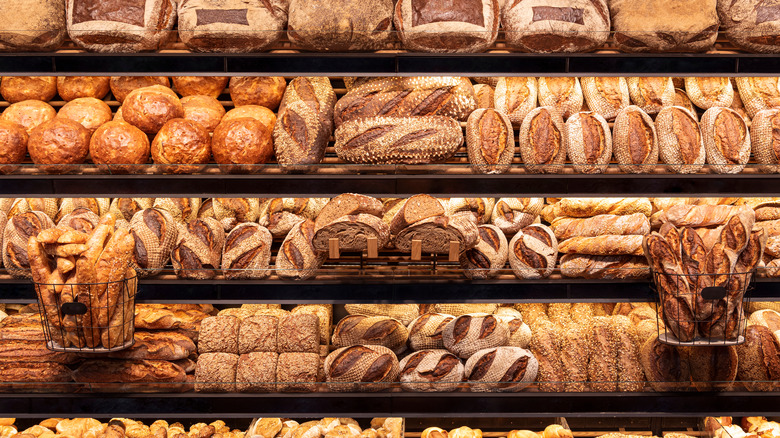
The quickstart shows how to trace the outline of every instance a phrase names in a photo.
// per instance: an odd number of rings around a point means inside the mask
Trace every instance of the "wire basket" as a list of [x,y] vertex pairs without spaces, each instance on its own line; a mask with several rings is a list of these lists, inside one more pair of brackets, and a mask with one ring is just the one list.
[[118,351],[131,347],[134,343],[134,329],[135,299],[138,281],[136,276],[128,274],[126,278],[115,282],[50,284],[34,283],[41,315],[47,348],[54,351],[82,353],[104,353]]
[[754,271],[724,274],[695,274],[685,275],[664,273],[652,270],[653,287],[658,293],[658,301],[657,324],[659,341],[670,345],[691,346],[726,346],[744,343],[747,320],[744,309],[749,300],[746,293],[753,288]]

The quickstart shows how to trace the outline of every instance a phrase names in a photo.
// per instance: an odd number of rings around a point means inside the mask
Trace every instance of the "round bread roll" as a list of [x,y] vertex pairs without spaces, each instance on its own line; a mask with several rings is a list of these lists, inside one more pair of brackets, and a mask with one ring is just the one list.
[[8,174],[13,172],[20,166],[16,166],[24,161],[27,153],[28,135],[24,127],[16,123],[6,120],[0,119],[0,174]]
[[464,366],[458,357],[442,349],[427,349],[410,354],[400,361],[399,366],[400,372],[399,377],[401,388],[406,391],[419,392],[442,392],[455,391],[464,378]]
[[174,173],[191,173],[199,171],[204,167],[197,164],[207,164],[211,154],[211,139],[207,130],[198,123],[180,118],[175,118],[165,124],[155,137],[151,145],[151,152],[154,163],[162,165],[163,172]]
[[519,391],[531,384],[536,378],[538,370],[538,362],[531,352],[523,348],[506,346],[502,346],[494,348],[484,349],[477,352],[468,359],[465,366],[465,373],[470,385],[471,392],[514,392]]
[[56,111],[50,104],[37,100],[28,100],[12,104],[3,112],[1,118],[8,121],[16,123],[23,126],[29,135],[36,126],[49,121],[56,117]]
[[462,358],[468,358],[478,351],[484,349],[507,345],[509,337],[509,331],[507,325],[501,323],[495,315],[476,313],[459,316],[447,324],[442,331],[443,342],[446,349]]
[[58,112],[58,117],[69,119],[78,122],[92,133],[100,126],[112,120],[112,112],[110,107],[103,101],[96,98],[88,97],[75,99],[65,104]]
[[356,345],[338,349],[329,354],[324,361],[324,369],[330,392],[378,391],[388,388],[392,382],[397,381],[399,370],[398,358],[389,348],[377,345]]
[[222,120],[222,122],[243,118],[251,118],[267,123],[271,116],[275,117],[275,115],[272,111],[265,107],[257,105],[246,105],[234,108],[226,113]]
[[553,232],[547,226],[540,224],[533,224],[518,232],[509,243],[509,260],[511,268],[518,278],[531,279],[547,278],[555,268],[558,252],[558,242]]
[[249,173],[259,170],[259,165],[267,162],[273,155],[273,127],[276,120],[272,113],[267,124],[258,120],[250,118],[235,119],[221,122],[214,131],[212,147],[215,160],[220,165],[220,169],[226,173]]
[[57,78],[57,92],[62,99],[68,102],[80,98],[90,97],[98,99],[102,99],[107,95],[110,90],[110,77],[92,76],[62,76]]
[[203,125],[209,132],[213,132],[224,116],[226,111],[216,98],[204,95],[191,95],[181,98],[181,102],[184,112],[184,119],[191,120],[197,122]]
[[445,326],[455,318],[454,316],[442,313],[426,313],[416,318],[408,325],[409,335],[409,345],[412,350],[440,349],[444,348],[442,336],[442,332]]
[[150,150],[150,143],[147,135],[137,128],[123,121],[110,121],[97,128],[91,138],[89,148],[92,161],[98,165],[107,165],[109,170],[113,173],[131,173],[140,171],[149,160]]
[[210,76],[179,76],[177,77],[172,77],[173,84],[176,91],[183,97],[189,96],[202,95],[208,96],[216,98],[223,93],[229,82],[230,77]]
[[409,333],[407,328],[399,321],[391,318],[379,316],[371,317],[360,315],[348,315],[340,321],[334,329],[332,339],[333,346],[338,348],[356,345],[381,345],[391,349],[394,353],[399,354],[405,351]]
[[120,121],[124,122],[125,121],[122,115],[122,107],[120,106],[117,110],[114,116],[113,121]]
[[157,133],[165,123],[172,119],[184,117],[184,109],[180,100],[171,89],[160,85],[155,85],[134,90],[128,94],[122,106],[122,116],[125,121],[137,127],[146,133],[151,134]]
[[0,84],[0,93],[4,99],[10,103],[15,103],[27,100],[38,100],[47,102],[53,99],[57,93],[57,77],[40,76],[30,77],[16,76],[18,77],[2,77],[2,81]]
[[146,76],[119,76],[119,77],[110,77],[110,89],[116,100],[122,104],[129,93],[136,89],[157,85],[169,87],[170,83],[168,77]]
[[43,171],[49,173],[65,173],[77,170],[77,166],[66,166],[70,164],[78,165],[85,161],[89,151],[90,132],[79,123],[68,119],[56,118],[37,126],[30,134],[28,148],[32,161]]
[[286,83],[283,77],[241,77],[237,76],[230,79],[229,84],[229,90],[231,98],[235,106],[250,105],[259,105],[274,110],[278,107],[280,103],[286,88]]
[[486,279],[496,276],[505,265],[508,257],[508,247],[507,240],[503,232],[499,228],[494,225],[479,225],[479,240],[475,246],[461,253],[460,258],[460,265],[465,276],[470,279]]

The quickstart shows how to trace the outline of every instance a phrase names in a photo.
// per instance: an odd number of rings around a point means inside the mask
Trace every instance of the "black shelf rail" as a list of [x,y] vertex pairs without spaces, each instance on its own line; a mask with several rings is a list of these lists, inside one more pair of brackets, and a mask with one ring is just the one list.
[[780,196],[780,174],[760,174],[750,173],[730,175],[704,174],[687,175],[667,174],[620,175],[616,174],[601,175],[559,174],[544,175],[526,174],[484,175],[406,174],[360,174],[356,175],[296,174],[215,175],[211,174],[179,175],[9,175],[0,177],[0,197],[39,196],[63,197],[74,196],[134,197],[139,196],[255,197],[306,196],[331,196],[354,191],[373,196],[410,196],[420,193],[428,193],[433,195],[506,197],[525,196],[678,196]]
[[0,54],[3,75],[34,75],[39,74],[62,75],[247,75],[370,76],[393,75],[490,75],[498,76],[548,75],[573,75],[702,76],[743,76],[775,74],[780,68],[780,59],[771,55],[743,54],[660,54],[656,55],[612,53],[584,54],[536,54],[514,53],[450,54],[444,55],[417,53],[269,53],[247,54],[199,54],[185,53],[102,54],[92,53],[46,53]]
[[715,392],[687,393],[371,393],[256,394],[207,394],[193,393],[171,394],[36,394],[14,393],[0,396],[0,410],[4,415],[20,418],[69,417],[81,412],[97,417],[162,418],[200,418],[204,416],[218,416],[223,418],[270,417],[373,417],[400,416],[413,418],[430,417],[450,418],[455,417],[584,417],[674,417],[719,415],[740,416],[756,415],[773,416],[780,414],[780,393]]

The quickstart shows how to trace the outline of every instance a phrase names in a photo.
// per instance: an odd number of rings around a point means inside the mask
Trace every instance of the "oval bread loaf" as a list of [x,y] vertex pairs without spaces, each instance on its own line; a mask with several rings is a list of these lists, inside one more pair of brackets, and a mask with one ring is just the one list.
[[675,97],[673,106],[679,106],[684,108],[690,112],[695,116],[697,115],[696,110],[688,95],[685,90],[679,88],[675,88]]
[[541,212],[544,206],[544,198],[499,198],[495,204],[491,216],[491,223],[497,227],[507,235],[514,235],[521,229],[529,225],[534,222]]
[[523,348],[506,346],[481,350],[469,358],[466,363],[465,372],[472,392],[488,392],[492,391],[503,392],[516,392],[521,390],[533,383],[537,376],[538,368],[538,361],[531,352]]
[[42,212],[38,211],[29,211],[9,218],[4,229],[2,244],[2,251],[3,265],[14,278],[31,278],[30,265],[28,254],[28,242],[30,237],[36,236],[42,231],[55,226],[50,217]]
[[293,227],[284,240],[276,256],[275,270],[277,275],[282,278],[303,280],[310,278],[316,275],[317,271],[325,260],[326,254],[319,252],[314,249],[312,241],[315,233],[314,228],[314,223],[311,219],[307,219],[298,223]]
[[598,215],[588,218],[581,218],[559,217],[553,220],[550,226],[558,240],[561,241],[574,237],[596,237],[604,235],[642,235],[649,234],[651,230],[650,222],[646,215],[639,213],[628,215]]
[[665,107],[673,106],[675,96],[674,85],[671,77],[629,77],[627,81],[630,97],[633,104],[638,106],[646,113],[652,115],[656,114]]
[[778,53],[780,47],[777,42],[780,31],[774,4],[766,3],[762,0],[736,0],[732,1],[718,1],[717,8],[722,30],[728,40],[738,48],[754,53]]
[[780,132],[780,109],[766,109],[758,112],[752,119],[750,128],[751,134],[752,151],[761,171],[768,173],[777,173],[780,169],[780,140],[774,132]]
[[657,132],[659,147],[659,153],[662,161],[670,167],[672,171],[683,174],[696,173],[703,167],[706,159],[706,153],[700,128],[695,114],[680,106],[672,106],[661,109],[656,118],[655,127]]
[[647,278],[649,275],[649,269],[645,256],[631,256],[627,255],[607,256],[576,254],[563,254],[560,259],[560,269],[563,276],[571,278],[600,279],[632,279]]
[[409,336],[409,345],[411,349],[416,351],[430,349],[440,349],[444,348],[442,333],[445,326],[456,317],[442,313],[425,313],[412,321],[408,326]]
[[476,109],[468,118],[466,129],[466,140],[469,162],[473,171],[477,173],[490,174],[504,173],[508,171],[514,157],[515,149],[514,134],[510,120],[506,115],[493,109]]
[[176,223],[170,213],[160,209],[148,208],[135,213],[129,223],[131,232],[135,240],[135,245],[131,261],[132,266],[140,276],[155,275],[161,271],[168,262],[172,250],[178,239],[178,231]]
[[614,120],[622,109],[630,105],[630,98],[627,83],[625,77],[582,77],[581,82],[586,102],[589,109],[599,114],[607,120]]
[[406,391],[419,392],[443,392],[454,391],[464,379],[464,367],[460,359],[452,353],[442,349],[426,349],[411,354],[402,359],[399,364],[400,372],[399,377],[401,388]]
[[728,77],[685,77],[685,90],[692,103],[697,107],[706,110],[715,107],[730,107],[735,96],[734,89]]
[[537,95],[538,91],[535,77],[503,77],[499,79],[495,89],[495,109],[500,112],[507,115],[514,126],[519,127],[529,112],[537,106]]
[[405,350],[409,334],[408,329],[399,321],[391,318],[380,316],[369,317],[361,315],[350,315],[340,320],[334,330],[332,340],[334,347],[338,348],[364,344],[369,345],[381,345],[391,349],[394,353],[399,354]]
[[564,122],[559,112],[553,107],[539,107],[529,112],[522,123],[519,136],[519,147],[524,166],[530,173],[561,173],[566,159],[566,146],[564,134]]
[[486,279],[496,276],[505,265],[508,257],[508,247],[507,240],[503,232],[494,225],[481,225],[478,227],[479,239],[475,246],[460,254],[460,265],[463,270],[465,276],[470,279]]
[[532,324],[533,328],[533,335],[529,349],[539,362],[538,382],[540,391],[545,392],[563,392],[566,376],[561,359],[561,327],[547,320],[537,320]]
[[538,86],[538,100],[540,106],[552,106],[561,114],[564,120],[568,120],[569,117],[581,111],[584,97],[578,77],[540,77],[537,82]]
[[507,345],[509,337],[508,327],[500,322],[494,315],[480,314],[469,314],[457,317],[445,326],[442,333],[445,348],[462,358],[468,358],[479,350]]
[[780,80],[776,77],[740,77],[735,79],[739,91],[739,95],[742,102],[749,117],[753,118],[759,111],[774,108],[780,108]]
[[383,316],[392,318],[398,320],[404,324],[407,325],[419,315],[419,304],[346,304],[345,309],[349,314],[371,316]]
[[473,86],[476,101],[477,105],[477,109],[490,109],[494,108],[494,89],[491,85],[478,83]]
[[324,361],[324,368],[329,390],[335,392],[378,391],[388,388],[392,382],[397,381],[399,372],[399,366],[397,357],[390,349],[377,345],[356,345],[348,347],[340,348],[330,353]]
[[731,174],[741,172],[749,161],[750,155],[750,135],[744,119],[731,109],[722,107],[713,107],[705,112],[701,120],[701,127],[708,162],[717,173],[726,173]]
[[749,391],[771,391],[777,388],[777,382],[780,378],[780,344],[777,339],[769,329],[763,326],[748,326],[745,333],[745,343],[737,346],[738,364],[738,371],[737,378],[744,383]]
[[397,235],[400,231],[409,226],[424,219],[444,215],[445,211],[444,207],[438,199],[426,194],[418,194],[400,202],[398,207],[392,215],[385,214],[386,218],[389,223],[391,235]]
[[509,263],[514,273],[518,278],[529,279],[547,278],[552,272],[556,264],[558,250],[558,243],[553,232],[547,226],[540,224],[533,224],[519,231],[512,239],[509,244]]
[[184,226],[180,226],[177,241],[171,253],[171,262],[178,278],[193,279],[206,279],[213,278],[216,274],[216,270],[220,266],[222,251],[225,239],[225,233],[220,223],[212,218],[197,219]]
[[620,111],[615,120],[613,131],[613,153],[621,171],[628,173],[651,173],[658,160],[658,142],[655,128],[652,118],[637,106],[631,105]]
[[228,279],[261,279],[270,275],[270,267],[272,236],[267,229],[253,222],[239,224],[226,236],[222,259],[222,267],[223,275]]
[[612,157],[613,146],[612,133],[606,120],[596,112],[589,111],[576,113],[566,120],[565,135],[567,155],[571,161],[576,172],[589,174],[602,173],[606,170]]

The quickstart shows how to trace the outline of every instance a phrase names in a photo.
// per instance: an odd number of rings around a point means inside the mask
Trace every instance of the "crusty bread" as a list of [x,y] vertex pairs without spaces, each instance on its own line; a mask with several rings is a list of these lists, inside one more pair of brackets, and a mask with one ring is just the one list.
[[413,240],[421,240],[422,253],[448,254],[450,250],[450,242],[458,242],[460,251],[465,251],[477,244],[479,235],[477,226],[474,222],[463,216],[450,217],[444,216],[436,216],[427,218],[407,227],[399,232],[395,240],[395,246],[400,252],[411,253]]
[[552,274],[556,264],[558,250],[558,242],[553,232],[547,226],[540,224],[532,224],[520,230],[511,240],[509,244],[509,263],[514,273],[518,278],[531,279],[545,278]]
[[596,112],[607,120],[614,120],[622,109],[630,105],[630,97],[627,83],[625,77],[582,77],[581,83],[586,101],[589,109]]
[[581,173],[603,173],[607,168],[612,157],[613,147],[612,133],[606,120],[596,112],[589,111],[574,113],[565,123],[565,148],[575,171]]
[[480,225],[478,229],[479,235],[479,239],[476,245],[462,253],[459,260],[465,276],[471,279],[484,279],[492,277],[498,274],[500,270],[504,268],[508,255],[508,247],[507,240],[503,232],[497,227],[493,225]]
[[655,123],[659,146],[659,154],[663,162],[667,164],[674,172],[687,174],[698,172],[705,163],[706,155],[702,134],[695,114],[687,109],[679,106],[671,106],[663,108],[658,114]]

